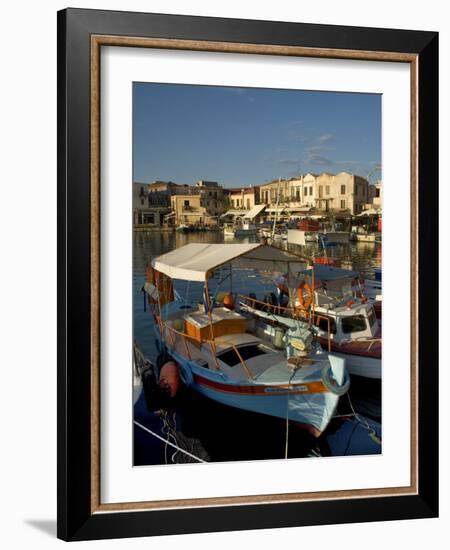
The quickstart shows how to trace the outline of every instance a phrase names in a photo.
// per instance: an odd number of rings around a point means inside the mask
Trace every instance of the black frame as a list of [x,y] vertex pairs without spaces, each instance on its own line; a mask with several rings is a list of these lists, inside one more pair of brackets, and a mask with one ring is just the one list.
[[[434,517],[438,515],[438,170],[438,33],[432,32],[336,26],[77,9],[69,9],[58,12],[58,537],[67,540],[77,540],[219,531]],[[418,116],[419,156],[418,160],[419,274],[419,366],[419,406],[419,495],[286,503],[91,514],[90,383],[90,178],[90,38],[91,34],[199,40],[373,51],[413,53],[418,55]]]

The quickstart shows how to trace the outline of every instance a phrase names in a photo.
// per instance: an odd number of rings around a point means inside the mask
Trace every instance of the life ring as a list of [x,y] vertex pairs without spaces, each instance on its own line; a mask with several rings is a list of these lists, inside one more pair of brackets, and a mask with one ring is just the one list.
[[327,364],[322,368],[321,375],[322,381],[327,390],[334,394],[338,396],[342,396],[347,393],[350,386],[350,377],[347,370],[345,370],[344,379],[343,383],[340,387],[332,376],[331,367]]
[[[313,292],[311,286],[307,283],[304,280],[300,285],[297,290],[297,297],[299,302],[300,308],[305,310],[309,309],[313,301]],[[307,294],[306,300],[303,294],[304,289],[306,290]]]

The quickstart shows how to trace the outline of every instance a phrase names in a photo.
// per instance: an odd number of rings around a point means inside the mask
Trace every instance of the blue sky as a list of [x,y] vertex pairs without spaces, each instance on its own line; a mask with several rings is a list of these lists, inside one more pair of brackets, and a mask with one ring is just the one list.
[[[167,180],[190,184],[200,179],[217,181],[226,187],[234,187],[260,184],[280,177],[285,178],[308,172],[324,172],[337,173],[345,170],[365,176],[381,162],[381,95],[301,91],[166,84],[133,83],[133,150],[135,182],[150,182],[156,180]],[[374,172],[370,180],[382,179],[380,172]]]

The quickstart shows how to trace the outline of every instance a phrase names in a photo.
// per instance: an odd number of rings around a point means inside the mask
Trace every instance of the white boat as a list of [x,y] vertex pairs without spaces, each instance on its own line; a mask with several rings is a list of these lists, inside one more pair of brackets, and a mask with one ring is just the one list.
[[[346,393],[349,386],[349,378],[345,366],[345,360],[311,344],[312,338],[308,325],[297,319],[290,328],[290,333],[276,331],[272,334],[259,333],[253,316],[218,303],[210,294],[210,280],[219,268],[242,269],[282,271],[289,271],[295,266],[299,271],[305,268],[304,260],[295,255],[267,245],[251,244],[215,244],[191,243],[154,259],[145,287],[154,317],[157,336],[169,355],[177,364],[184,383],[203,395],[226,405],[275,417],[294,422],[316,437],[325,430],[335,412],[340,396]],[[176,297],[171,284],[174,279],[200,283],[203,288],[203,304]]]
[[329,345],[329,349],[335,354],[346,359],[346,363],[349,373],[363,377],[381,379],[381,355],[382,351],[381,324],[376,315],[373,304],[364,294],[363,286],[351,284],[359,279],[358,273],[326,265],[316,265],[314,272],[315,277],[313,283],[311,275],[305,272],[305,284],[297,294],[306,293],[303,289],[307,288],[306,292],[312,300],[314,323],[317,329],[317,338],[324,345]]
[[319,241],[322,240],[326,244],[348,244],[350,236],[349,232],[341,231],[330,231],[328,232],[323,232],[319,234]]
[[255,224],[248,220],[241,220],[243,221],[238,220],[234,223],[228,223],[224,224],[224,236],[231,236],[239,238],[254,235],[257,233],[257,228]]

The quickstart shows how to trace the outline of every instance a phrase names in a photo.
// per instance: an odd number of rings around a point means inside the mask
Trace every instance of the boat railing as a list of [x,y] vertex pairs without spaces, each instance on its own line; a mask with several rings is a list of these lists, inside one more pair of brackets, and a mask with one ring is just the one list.
[[308,320],[308,316],[307,311],[300,308],[287,307],[276,304],[272,304],[246,295],[238,294],[238,299],[243,299],[247,306],[252,303],[251,307],[257,309],[254,305],[258,304],[269,310],[274,310],[271,312],[275,314],[288,313],[296,317],[301,316]]
[[[161,322],[161,326],[163,330],[168,330],[172,346],[175,347],[176,343],[174,337],[174,333],[182,338],[188,358],[192,361],[192,356],[188,345],[187,340],[192,340],[195,345],[200,343],[200,345],[206,344],[210,346],[211,354],[214,359],[216,369],[221,370],[220,363],[219,365],[215,351],[216,341],[204,339],[200,340],[194,336],[188,334],[175,329],[166,323]],[[255,375],[245,361],[242,356],[237,346],[230,342],[230,346],[236,354],[245,371],[250,379],[254,379]]]
[[328,327],[327,331],[328,349],[329,353],[331,350],[331,325],[330,318],[316,313],[300,307],[287,307],[275,304],[271,304],[239,293],[238,298],[244,300],[244,305],[249,305],[252,303],[251,307],[257,309],[254,304],[258,304],[263,306],[270,311],[273,308],[272,314],[280,314],[284,313],[298,320],[301,318],[306,322],[318,326],[321,320],[325,321]]
[[367,342],[368,346],[366,351],[370,351],[375,344],[377,343],[381,343],[382,342],[382,338],[376,338],[361,336],[362,337],[357,337],[350,341],[359,342]]

